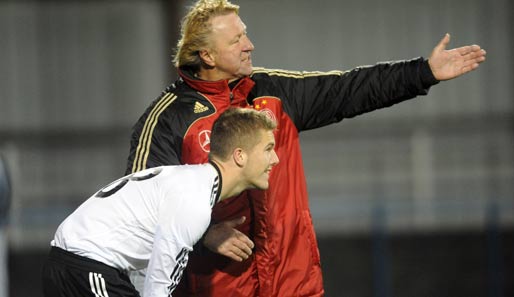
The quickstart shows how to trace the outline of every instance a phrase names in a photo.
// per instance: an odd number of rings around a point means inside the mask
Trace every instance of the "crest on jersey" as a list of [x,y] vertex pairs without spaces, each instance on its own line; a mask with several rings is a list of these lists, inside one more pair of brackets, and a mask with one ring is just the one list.
[[198,135],[200,147],[204,152],[209,153],[210,151],[210,139],[211,131],[209,130],[202,130]]
[[275,115],[272,110],[268,108],[268,104],[269,105],[271,101],[267,101],[271,98],[259,98],[254,101],[254,109],[264,113],[267,117],[276,123],[278,123],[277,119]]
[[266,116],[267,117],[276,123],[277,123],[277,120],[275,115],[270,109],[266,108],[264,109],[258,110],[261,112],[265,114]]

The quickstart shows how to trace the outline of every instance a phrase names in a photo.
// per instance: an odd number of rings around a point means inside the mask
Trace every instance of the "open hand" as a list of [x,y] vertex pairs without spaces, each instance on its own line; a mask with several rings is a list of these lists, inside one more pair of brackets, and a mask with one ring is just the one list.
[[449,50],[445,50],[450,41],[450,35],[446,34],[436,47],[433,50],[429,58],[428,62],[435,78],[440,81],[452,79],[471,71],[479,67],[479,64],[485,60],[486,51],[482,49],[477,45],[473,45],[465,46]]

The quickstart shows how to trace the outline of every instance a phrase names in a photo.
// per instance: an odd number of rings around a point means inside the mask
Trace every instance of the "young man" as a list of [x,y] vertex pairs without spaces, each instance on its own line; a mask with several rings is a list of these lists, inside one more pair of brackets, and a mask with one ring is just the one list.
[[[485,51],[475,45],[446,50],[450,38],[447,34],[434,49],[428,59],[420,58],[357,68],[349,71],[317,72],[298,72],[253,68],[251,56],[254,46],[246,33],[246,27],[238,14],[239,7],[225,0],[200,0],[190,9],[183,22],[175,63],[181,78],[164,91],[144,113],[134,127],[126,172],[134,172],[159,165],[204,163],[208,158],[208,132],[219,113],[232,106],[246,107],[264,111],[277,120],[276,151],[282,162],[274,170],[269,189],[265,191],[244,192],[241,197],[218,204],[213,210],[212,225],[201,242],[212,252],[193,253],[183,281],[176,292],[176,296],[303,296],[320,296],[324,294],[319,252],[310,213],[299,141],[299,132],[324,126],[374,110],[387,107],[417,96],[427,94],[429,88],[440,81],[455,78],[477,68],[485,59]],[[244,241],[248,236],[255,244],[254,254],[247,260],[233,255],[244,253]],[[243,215],[247,219],[236,229],[232,228],[235,222],[241,224]]]
[[[44,297],[75,296],[111,297],[120,296],[140,296],[126,274],[131,271],[147,268],[144,290],[144,296],[169,296],[177,285],[188,260],[188,255],[209,225],[213,204],[236,195],[247,189],[267,189],[271,168],[279,162],[274,149],[275,142],[273,131],[277,125],[263,113],[248,109],[228,109],[214,124],[211,139],[210,163],[201,165],[165,166],[145,170],[121,178],[100,190],[88,199],[59,226],[52,242],[51,252],[43,270]],[[243,247],[248,249],[240,255],[245,258],[251,253],[251,241]]]

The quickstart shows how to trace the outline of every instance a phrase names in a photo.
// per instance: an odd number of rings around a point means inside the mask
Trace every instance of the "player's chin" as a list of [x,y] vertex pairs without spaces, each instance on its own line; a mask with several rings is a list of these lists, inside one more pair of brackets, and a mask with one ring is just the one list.
[[255,189],[256,188],[260,190],[267,190],[269,187],[269,183],[266,179],[266,181],[260,182],[259,184],[255,185]]

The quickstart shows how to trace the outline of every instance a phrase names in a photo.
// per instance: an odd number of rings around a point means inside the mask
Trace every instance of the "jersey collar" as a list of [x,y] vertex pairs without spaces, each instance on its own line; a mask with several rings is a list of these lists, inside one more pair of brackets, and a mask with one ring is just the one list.
[[218,166],[213,162],[209,160],[209,164],[211,164],[217,172],[218,178],[218,183],[216,196],[214,200],[215,201],[214,204],[218,203],[220,200],[220,198],[222,190],[222,177],[221,172]]

